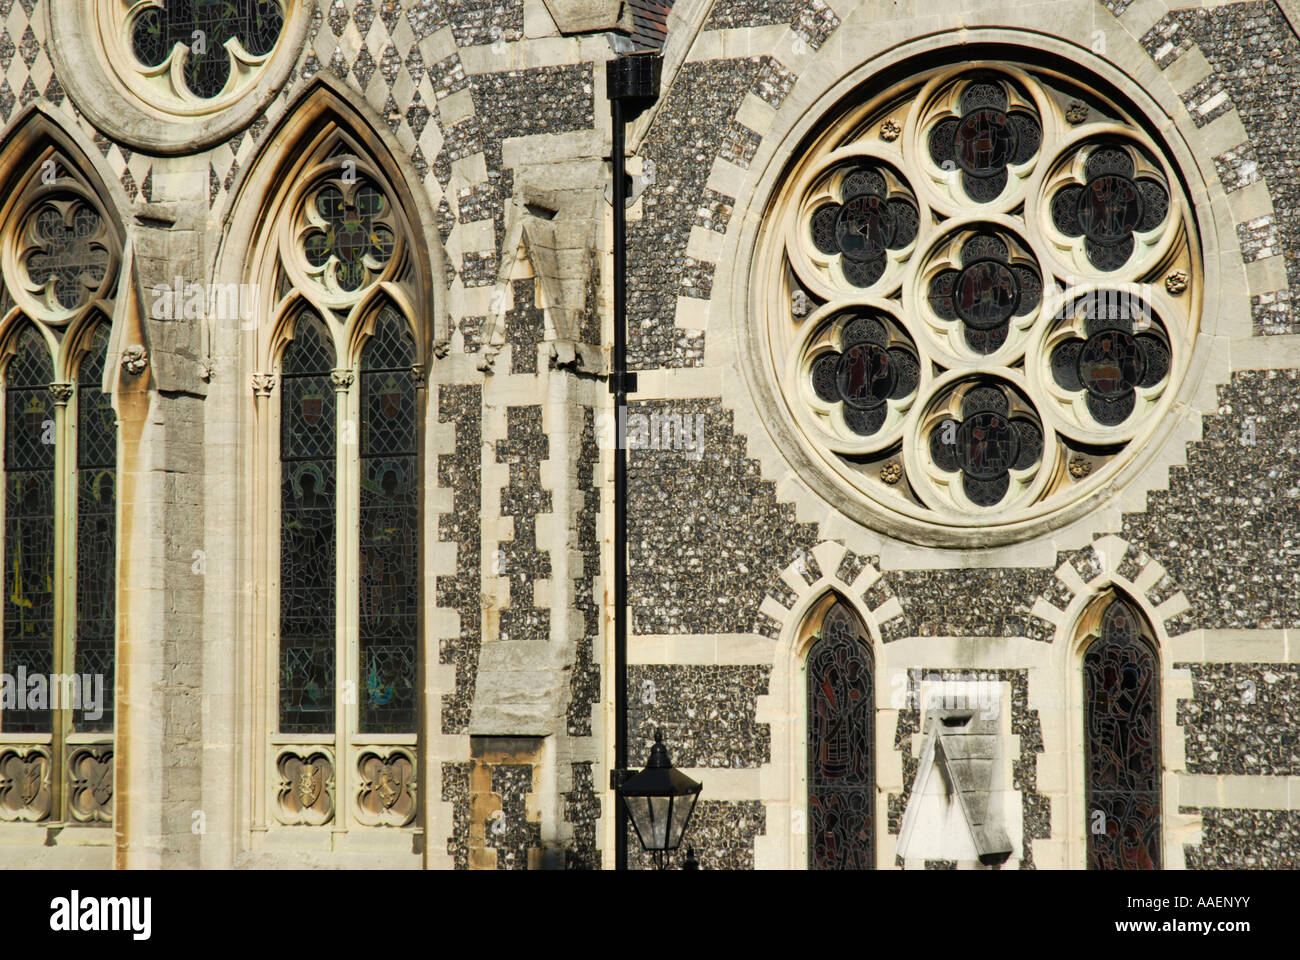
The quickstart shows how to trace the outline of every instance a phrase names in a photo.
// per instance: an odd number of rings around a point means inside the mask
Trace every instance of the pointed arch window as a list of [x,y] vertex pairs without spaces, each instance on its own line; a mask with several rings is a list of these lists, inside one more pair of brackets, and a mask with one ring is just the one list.
[[1083,656],[1086,758],[1088,868],[1101,870],[1137,870],[1161,868],[1161,796],[1160,681],[1159,661],[1149,625],[1127,601],[1116,597],[1108,601],[1102,613],[1097,634],[1087,647]]
[[0,385],[3,394],[3,499],[0,654],[0,821],[51,824],[104,824],[113,819],[114,690],[116,682],[117,496],[117,415],[106,384],[116,370],[109,364],[110,320],[123,255],[120,223],[107,215],[101,186],[83,172],[86,163],[57,126],[37,114],[24,134],[10,139],[20,153],[0,164],[0,191],[9,199],[0,230]]
[[869,636],[855,614],[837,599],[825,611],[818,637],[807,654],[808,868],[822,870],[874,868],[875,842],[874,667]]
[[360,726],[363,733],[415,732],[416,655],[418,614],[418,490],[416,390],[411,374],[415,361],[414,344],[402,317],[390,307],[380,312],[375,331],[363,352],[361,380],[360,601],[360,641],[363,691]]
[[294,339],[286,346],[282,360],[280,460],[281,464],[280,729],[287,733],[320,734],[333,732],[335,723],[337,492],[336,401],[330,373],[336,365],[330,333],[316,313],[306,312],[297,320]]
[[88,335],[64,335],[58,349],[84,342],[70,382],[58,382],[51,346],[35,322],[21,318],[4,367],[4,609],[1,642],[6,688],[0,713],[0,820],[111,822],[116,632],[116,538],[117,424],[110,396],[102,390],[109,335],[108,320],[95,318]]
[[419,686],[422,580],[419,568],[421,469],[419,434],[425,400],[424,373],[428,345],[411,305],[428,302],[432,286],[406,212],[414,206],[394,172],[365,156],[352,134],[326,124],[304,151],[291,155],[292,175],[277,176],[276,212],[252,243],[267,254],[257,259],[250,281],[275,294],[257,340],[262,367],[252,382],[269,473],[260,480],[270,521],[255,560],[277,584],[265,601],[266,630],[253,638],[266,657],[265,725],[273,732],[253,748],[270,754],[254,771],[253,822],[325,827],[341,832],[357,826],[410,826],[417,815]]
[[15,678],[15,703],[0,712],[0,724],[7,733],[52,733],[52,712],[35,696],[28,697],[27,678],[49,677],[55,673],[55,463],[56,437],[53,398],[49,387],[54,378],[49,348],[36,327],[26,324],[17,338],[16,350],[6,369],[5,490],[4,673]]

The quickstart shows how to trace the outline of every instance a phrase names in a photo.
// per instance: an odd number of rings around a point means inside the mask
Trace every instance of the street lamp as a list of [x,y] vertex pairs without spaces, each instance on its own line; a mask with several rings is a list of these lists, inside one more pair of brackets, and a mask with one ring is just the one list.
[[658,869],[663,870],[665,855],[679,848],[703,785],[672,766],[663,739],[662,730],[656,730],[655,739],[645,769],[627,780],[621,790],[624,803],[643,848],[653,854]]

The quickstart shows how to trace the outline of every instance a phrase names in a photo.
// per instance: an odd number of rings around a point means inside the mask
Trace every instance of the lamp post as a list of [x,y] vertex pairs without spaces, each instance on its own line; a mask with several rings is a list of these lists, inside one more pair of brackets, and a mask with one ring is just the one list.
[[[627,770],[627,628],[629,615],[627,580],[627,467],[625,441],[627,392],[635,390],[635,375],[627,373],[626,346],[626,224],[627,180],[625,154],[625,125],[657,99],[663,57],[653,52],[623,53],[607,63],[606,84],[611,107],[613,195],[613,269],[614,307],[610,389],[614,396],[616,431],[614,450],[613,535],[615,762],[610,785],[617,791]],[[616,804],[615,869],[627,870],[626,830],[627,816],[624,804]]]
[[[672,765],[663,741],[662,730],[656,730],[655,740],[644,770],[627,780],[621,790],[623,801],[643,848],[653,855],[658,869],[664,869],[665,856],[680,846],[703,785],[693,780]],[[693,847],[687,861],[694,861]]]

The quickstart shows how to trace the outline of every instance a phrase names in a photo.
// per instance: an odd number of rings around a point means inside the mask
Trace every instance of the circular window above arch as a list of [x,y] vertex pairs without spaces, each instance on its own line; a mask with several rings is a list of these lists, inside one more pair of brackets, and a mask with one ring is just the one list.
[[[87,0],[86,4],[49,4],[50,48],[58,74],[75,105],[109,135],[137,148],[164,153],[191,152],[230,136],[254,120],[281,87],[298,56],[309,25],[305,0]],[[87,24],[86,6],[93,12]]]
[[850,512],[881,531],[937,546],[1009,543],[1070,521],[1124,477],[1123,472],[1163,428],[1167,431],[1199,329],[1203,281],[1200,241],[1187,188],[1152,122],[1108,83],[1083,81],[1081,72],[995,59],[937,67],[931,65],[886,87],[878,80],[863,85],[816,125],[777,183],[759,238],[750,284],[764,375],[780,400],[774,409],[793,428],[773,432],[801,447],[799,459],[830,480]]

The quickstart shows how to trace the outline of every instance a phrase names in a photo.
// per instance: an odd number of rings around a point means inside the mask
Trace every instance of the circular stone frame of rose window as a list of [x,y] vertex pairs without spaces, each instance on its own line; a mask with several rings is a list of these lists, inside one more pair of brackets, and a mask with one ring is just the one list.
[[111,138],[136,149],[162,155],[193,153],[230,138],[254,121],[281,89],[297,63],[311,24],[312,0],[281,0],[285,18],[278,41],[252,82],[209,101],[185,103],[155,94],[131,65],[133,54],[123,46],[123,17],[135,13],[135,6],[125,10],[121,0],[87,0],[45,4],[50,53],[58,78],[72,102],[94,126]]
[[[835,509],[879,532],[923,546],[985,548],[1026,541],[1078,521],[1153,467],[1183,418],[1176,412],[1197,394],[1205,367],[1205,336],[1217,328],[1217,247],[1213,218],[1193,150],[1156,99],[1110,65],[1065,41],[1034,36],[1032,44],[1013,28],[975,30],[954,47],[941,35],[904,44],[848,72],[807,109],[778,143],[769,166],[760,172],[754,203],[763,216],[741,234],[734,303],[747,305],[736,325],[743,371],[768,433],[794,471]],[[871,445],[842,441],[840,453],[827,438],[846,421],[799,400],[815,392],[799,381],[804,369],[792,354],[818,338],[803,333],[788,296],[802,286],[818,299],[802,304],[804,323],[823,322],[852,302],[878,306],[896,290],[895,312],[903,314],[908,288],[914,299],[926,253],[942,232],[981,222],[999,225],[1018,202],[1025,231],[1039,252],[1050,246],[1040,239],[1051,228],[1041,190],[1060,189],[1063,156],[1086,149],[1063,105],[1051,151],[1045,139],[1022,185],[1011,184],[994,200],[970,200],[968,212],[957,209],[943,184],[913,176],[909,185],[933,220],[898,264],[888,263],[878,284],[828,301],[823,292],[847,277],[831,262],[818,280],[822,293],[802,281],[790,257],[800,257],[805,277],[813,260],[789,250],[797,219],[820,204],[843,199],[833,165],[861,159],[913,173],[920,160],[903,152],[924,142],[920,126],[938,78],[962,69],[1017,72],[1086,91],[1105,116],[1093,115],[1093,124],[1103,133],[1130,136],[1140,149],[1150,150],[1165,175],[1171,213],[1165,225],[1180,236],[1168,249],[1178,249],[1189,271],[1173,270],[1151,239],[1152,261],[1135,253],[1129,267],[1143,272],[1146,288],[1167,307],[1164,272],[1191,273],[1191,284],[1181,295],[1178,341],[1171,349],[1169,381],[1097,469],[1076,470],[1068,442],[1062,441],[1063,456],[1043,456],[1043,468],[1054,471],[1048,483],[1024,483],[1020,500],[1006,509],[964,509],[961,496],[937,510],[934,497],[902,492],[898,468],[905,466],[908,487],[927,464],[918,443],[935,403],[920,395],[903,414],[902,441],[887,472],[862,470]],[[1014,387],[1055,395],[1064,412],[1041,410],[1045,423],[1058,424],[1071,414],[1059,388],[1046,389],[1026,347],[1018,370],[1010,370]],[[963,376],[995,376],[997,364],[971,360],[965,367],[949,364],[928,377],[932,390]],[[1082,239],[1071,253],[1068,238],[1057,237],[1045,270],[1064,275],[1069,256],[1081,256]],[[1086,275],[1052,286],[1059,303],[1075,292],[1105,286],[1105,270],[1100,279]],[[1045,300],[1043,319],[1023,334],[1041,345],[1058,320]],[[1037,110],[1044,104],[1031,87],[1026,98]],[[1132,287],[1116,271],[1113,282],[1124,291]]]

